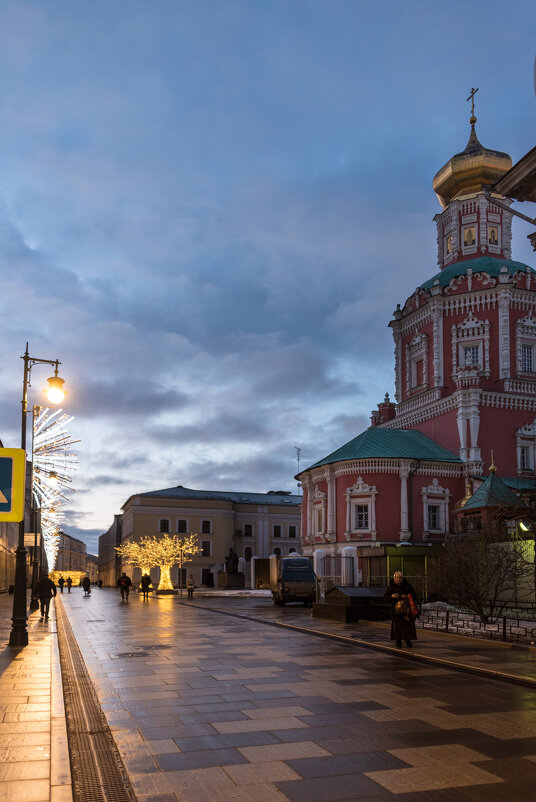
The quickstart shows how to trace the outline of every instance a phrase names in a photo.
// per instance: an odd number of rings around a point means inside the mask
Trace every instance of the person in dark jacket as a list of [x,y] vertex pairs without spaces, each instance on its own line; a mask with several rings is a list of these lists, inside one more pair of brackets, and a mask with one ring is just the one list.
[[82,586],[84,590],[84,595],[86,596],[90,595],[91,589],[91,582],[89,576],[85,576],[82,581]]
[[71,592],[72,582],[72,578],[69,576],[68,576],[66,584],[67,584],[68,592],[69,593]]
[[[403,639],[408,647],[412,647],[412,641],[417,639],[415,623],[415,616],[411,615],[408,599],[409,594],[415,604],[417,604],[417,599],[415,591],[411,584],[404,578],[401,571],[397,571],[390,582],[384,597],[391,605],[391,617],[392,621],[391,630],[391,640],[395,640],[397,648],[402,648],[402,641]],[[397,602],[403,602],[399,606],[403,608],[402,610],[397,610]]]
[[142,575],[140,584],[142,591],[144,600],[149,598],[149,589],[151,585],[151,579],[150,575],[146,573]]
[[59,580],[58,578],[58,584],[60,588],[60,592],[63,593],[64,586],[65,582],[65,580],[63,576],[60,576]]
[[128,598],[132,582],[131,580],[124,571],[116,583],[119,588],[121,593],[121,595],[123,601],[126,595],[126,600],[128,603]]
[[49,617],[50,599],[51,601],[52,596],[56,596],[56,587],[53,581],[49,578],[47,573],[44,573],[37,584],[36,592],[40,600],[41,616],[41,621],[48,621]]

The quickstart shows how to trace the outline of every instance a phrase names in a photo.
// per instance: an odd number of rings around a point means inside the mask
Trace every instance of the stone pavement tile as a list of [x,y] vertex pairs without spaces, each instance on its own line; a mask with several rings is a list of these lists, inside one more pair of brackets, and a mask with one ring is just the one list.
[[123,761],[128,774],[138,774],[156,772],[158,769],[154,756],[150,754],[145,755],[138,755],[129,757],[123,754]]
[[50,786],[49,779],[43,779],[29,780],[22,783],[18,781],[0,782],[0,802],[49,802],[50,798]]
[[71,785],[67,785],[52,786],[50,790],[50,802],[72,802],[72,798],[73,800]]
[[145,774],[131,774],[130,779],[136,795],[141,796],[156,793],[176,793],[182,802],[183,794],[188,791],[191,793],[195,792],[199,801],[209,798],[216,795],[220,798],[220,791],[236,786],[221,767],[211,767],[207,768],[179,771],[157,772]]
[[50,748],[50,728],[37,732],[20,732],[16,733],[9,731],[0,735],[0,749],[13,747],[34,746],[41,745]]
[[36,780],[50,777],[50,766],[49,761],[41,760],[33,761],[29,761],[0,764],[0,782]]
[[369,771],[364,774],[393,793],[426,791],[472,785],[497,783],[501,778],[491,773],[495,765],[491,760],[487,761],[488,767],[487,771],[473,764],[477,761],[482,761],[483,755],[460,745],[450,745],[416,748],[407,748],[390,750],[389,754],[394,755],[411,767],[391,770]]
[[[340,727],[321,727],[309,726],[306,732],[307,739],[318,743],[320,739],[324,739],[329,738],[334,739],[338,738],[342,739],[350,737],[348,733]],[[273,733],[279,740],[290,743],[304,740],[304,729],[296,729],[294,730],[274,730]],[[402,744],[393,744],[397,746]]]
[[40,703],[31,703],[27,702],[21,703],[17,703],[10,699],[10,703],[0,705],[0,715],[3,713],[15,713],[24,712],[31,713],[35,712],[50,713],[50,700]]
[[231,748],[222,748],[203,751],[185,752],[174,754],[164,754],[156,756],[157,763],[163,772],[172,771],[185,770],[238,764],[246,762],[245,758],[237,749]]
[[47,745],[22,746],[0,747],[0,769],[3,764],[29,761],[50,760],[50,747],[47,742]]
[[[182,752],[188,752],[215,749],[219,749],[229,747],[240,747],[257,745],[274,744],[279,742],[273,733],[262,731],[263,732],[242,733],[223,735],[215,735],[192,738],[180,738],[175,740]],[[303,732],[301,729],[302,737],[303,739]]]
[[303,741],[295,743],[286,743],[257,746],[240,747],[239,751],[249,762],[254,764],[266,762],[279,761],[289,761],[293,759],[330,757],[329,753],[324,749],[311,741]]
[[225,722],[215,722],[212,727],[222,734],[233,733],[261,731],[265,730],[269,731],[278,730],[303,728],[307,728],[308,725],[295,717],[284,717],[273,719],[269,718],[257,720],[233,721]]
[[315,759],[287,759],[288,764],[293,768],[304,778],[323,777],[348,774],[357,772],[368,773],[375,771],[404,768],[407,764],[386,752],[378,751],[376,752],[364,752],[334,756],[322,757]]
[[523,757],[513,757],[511,758],[493,759],[491,766],[487,760],[486,763],[474,763],[485,770],[490,769],[500,779],[507,781],[515,781],[519,782],[525,780],[532,784],[536,798],[536,766],[530,761]]
[[259,783],[271,782],[271,783],[301,779],[300,775],[284,762],[273,760],[275,761],[261,763],[237,765],[224,765],[223,767],[226,772],[237,785],[255,785]]
[[251,719],[276,719],[280,717],[309,716],[312,714],[307,709],[301,706],[285,706],[281,707],[278,706],[274,707],[267,707],[248,709],[244,711],[246,716]]
[[14,713],[4,713],[1,719],[2,723],[29,722],[39,722],[43,721],[48,722],[50,719],[50,712],[18,712]]
[[37,721],[29,723],[24,721],[12,722],[0,722],[0,746],[2,743],[2,737],[5,735],[21,734],[22,735],[27,734],[30,729],[35,733],[40,732],[49,732],[50,726],[50,721],[49,719],[45,721]]
[[[289,799],[283,792],[279,790],[275,784],[269,782],[265,783],[252,785],[233,786],[232,788],[218,789],[217,794],[217,798],[218,802],[284,802]],[[181,790],[179,798],[181,802],[202,802],[196,791]],[[147,802],[153,802],[153,798],[147,800]],[[143,798],[139,798],[139,802],[142,802]]]
[[384,789],[362,774],[357,773],[353,774],[291,781],[277,783],[277,787],[285,793],[292,802],[335,802],[352,800],[354,802],[368,796],[372,799],[385,793]]
[[362,752],[380,751],[401,748],[405,745],[401,740],[396,737],[367,735],[366,738],[346,737],[335,734],[333,738],[331,736],[331,731],[337,728],[326,728],[318,737],[314,738],[315,742],[333,755],[354,754]]

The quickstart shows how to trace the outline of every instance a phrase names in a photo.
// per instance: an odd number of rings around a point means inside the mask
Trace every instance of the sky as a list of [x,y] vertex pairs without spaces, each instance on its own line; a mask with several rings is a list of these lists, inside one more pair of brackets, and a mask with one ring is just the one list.
[[[431,187],[434,174],[469,139],[470,89],[476,87],[477,136],[486,147],[506,151],[516,160],[535,145],[536,103],[533,78],[535,10],[533,0],[452,2],[381,0],[105,0],[0,1],[0,346],[1,352],[0,436],[5,447],[19,447],[23,354],[28,341],[30,356],[59,361],[68,394],[62,409],[75,418],[68,426],[80,460],[62,527],[96,553],[98,535],[106,530],[131,494],[180,485],[199,489],[261,492],[296,489],[297,451],[305,468],[359,434],[386,392],[393,394],[393,342],[388,326],[394,308],[438,270],[434,216],[441,209]],[[527,237],[531,226],[515,221],[513,258],[536,265]],[[42,403],[47,366],[33,368],[29,404]],[[534,217],[536,210],[526,203],[518,209]]]

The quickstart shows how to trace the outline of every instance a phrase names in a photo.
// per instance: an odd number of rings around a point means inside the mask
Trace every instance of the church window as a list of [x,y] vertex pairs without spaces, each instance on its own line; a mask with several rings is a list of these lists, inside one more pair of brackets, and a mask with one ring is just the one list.
[[159,532],[162,533],[169,533],[170,529],[170,523],[169,519],[160,519],[159,524]]
[[428,530],[441,530],[441,525],[440,506],[436,505],[428,504]]
[[465,228],[463,232],[464,242],[464,247],[474,246],[476,242],[476,230],[474,226],[470,226]]
[[204,557],[208,557],[212,556],[211,551],[212,553],[212,542],[209,540],[202,540],[201,543],[201,556]]
[[325,533],[326,521],[326,510],[327,496],[326,492],[321,490],[318,485],[314,488],[313,500],[312,519],[315,535],[321,535]]
[[475,345],[463,346],[463,361],[464,365],[469,366],[478,366],[480,362],[479,355],[479,346]]
[[529,467],[529,449],[525,446],[520,446],[520,468],[523,470],[527,470]]
[[518,472],[534,472],[536,465],[536,420],[531,424],[527,424],[516,431],[516,445]]
[[534,346],[529,344],[521,344],[521,368],[523,372],[534,372]]
[[273,528],[273,537],[281,538],[281,530],[282,529],[281,525],[274,525]]
[[369,512],[368,505],[354,505],[354,530],[368,530]]
[[324,531],[324,511],[323,507],[318,507],[316,510],[316,534],[322,534]]
[[347,506],[346,525],[346,530],[345,535],[347,540],[365,538],[375,540],[376,536],[376,521],[375,506],[377,491],[375,486],[368,485],[360,475],[355,484],[351,487],[347,488],[346,495]]

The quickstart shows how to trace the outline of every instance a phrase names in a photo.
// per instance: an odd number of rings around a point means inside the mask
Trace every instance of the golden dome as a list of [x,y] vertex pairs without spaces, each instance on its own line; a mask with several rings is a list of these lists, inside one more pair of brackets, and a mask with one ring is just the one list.
[[442,206],[446,207],[451,201],[458,197],[481,192],[484,185],[493,184],[512,167],[512,160],[508,154],[486,148],[479,142],[475,130],[476,117],[472,115],[470,119],[471,127],[471,133],[466,147],[464,151],[453,156],[436,174],[433,181],[433,187]]

